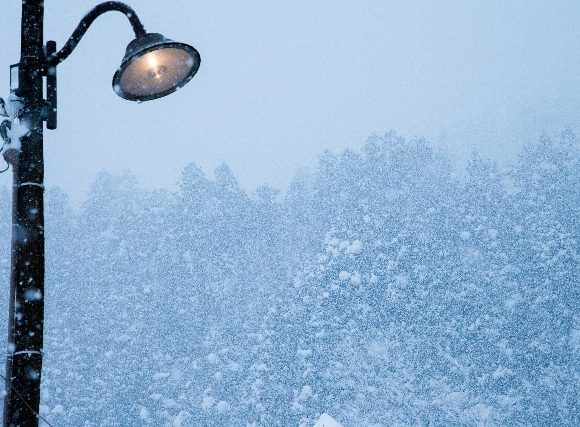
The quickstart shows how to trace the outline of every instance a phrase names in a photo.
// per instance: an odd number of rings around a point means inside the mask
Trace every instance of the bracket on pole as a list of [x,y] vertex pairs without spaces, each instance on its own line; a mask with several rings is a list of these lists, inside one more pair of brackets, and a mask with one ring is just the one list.
[[18,63],[10,66],[10,89],[11,93],[15,93],[18,90],[19,86],[19,70],[20,64]]
[[[47,64],[46,73],[46,87],[47,105],[48,109],[46,117],[46,123],[47,129],[54,130],[57,126],[57,64]],[[51,40],[46,43],[45,52],[46,57],[48,58],[56,52],[56,42]]]

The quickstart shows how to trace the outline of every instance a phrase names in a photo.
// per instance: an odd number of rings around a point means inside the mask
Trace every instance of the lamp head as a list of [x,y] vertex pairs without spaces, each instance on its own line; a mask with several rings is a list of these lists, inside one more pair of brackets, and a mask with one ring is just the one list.
[[113,78],[113,89],[122,98],[135,101],[146,101],[162,97],[171,93],[182,87],[192,79],[200,67],[200,56],[197,50],[189,45],[173,41],[157,33],[147,33],[132,41],[128,46],[124,57],[119,68]]

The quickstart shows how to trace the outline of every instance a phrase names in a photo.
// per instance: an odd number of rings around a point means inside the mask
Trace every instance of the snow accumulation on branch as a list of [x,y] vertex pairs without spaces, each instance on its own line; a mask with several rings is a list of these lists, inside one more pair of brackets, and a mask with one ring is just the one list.
[[341,424],[326,413],[323,413],[317,421],[314,426],[315,427],[343,427],[342,424]]

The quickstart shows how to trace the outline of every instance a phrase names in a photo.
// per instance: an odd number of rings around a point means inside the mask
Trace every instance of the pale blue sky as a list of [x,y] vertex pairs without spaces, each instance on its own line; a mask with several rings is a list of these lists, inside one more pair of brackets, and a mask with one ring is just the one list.
[[[147,29],[193,45],[201,52],[202,64],[197,77],[179,92],[163,99],[137,105],[117,97],[111,89],[111,79],[133,34],[123,16],[114,12],[97,20],[75,52],[59,68],[59,129],[45,132],[46,184],[64,187],[78,202],[100,169],[118,172],[129,168],[146,187],[173,187],[184,164],[193,160],[209,172],[225,160],[247,190],[265,182],[284,188],[299,167],[313,164],[324,149],[359,148],[369,135],[393,129],[406,136],[420,135],[449,146],[460,160],[474,147],[501,160],[511,157],[523,139],[536,138],[543,132],[558,132],[565,126],[580,128],[580,2],[574,1],[303,1],[230,1],[226,0],[131,1]],[[45,37],[62,46],[80,19],[97,2],[85,0],[46,0]],[[3,1],[0,23],[3,33],[0,55],[0,95],[8,95],[8,66],[18,60],[20,0]],[[0,185],[10,183],[9,175],[0,176]]]

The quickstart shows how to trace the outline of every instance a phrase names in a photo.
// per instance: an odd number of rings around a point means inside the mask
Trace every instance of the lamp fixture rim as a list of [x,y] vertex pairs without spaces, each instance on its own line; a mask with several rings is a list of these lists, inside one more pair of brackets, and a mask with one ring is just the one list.
[[[146,35],[157,35],[161,36],[159,41],[141,49],[137,49],[136,51],[130,52],[131,44],[141,41],[141,37],[132,41],[127,48],[127,52],[122,61],[121,64],[114,74],[112,83],[113,89],[117,95],[126,100],[141,102],[157,99],[173,93],[185,85],[195,76],[199,69],[201,60],[199,52],[192,46],[185,43],[173,41],[155,33],[149,33]],[[130,64],[138,58],[152,51],[165,49],[168,48],[175,48],[186,51],[190,55],[193,60],[193,64],[187,76],[178,84],[164,91],[149,95],[136,95],[125,91],[120,84],[120,80],[123,73]]]

